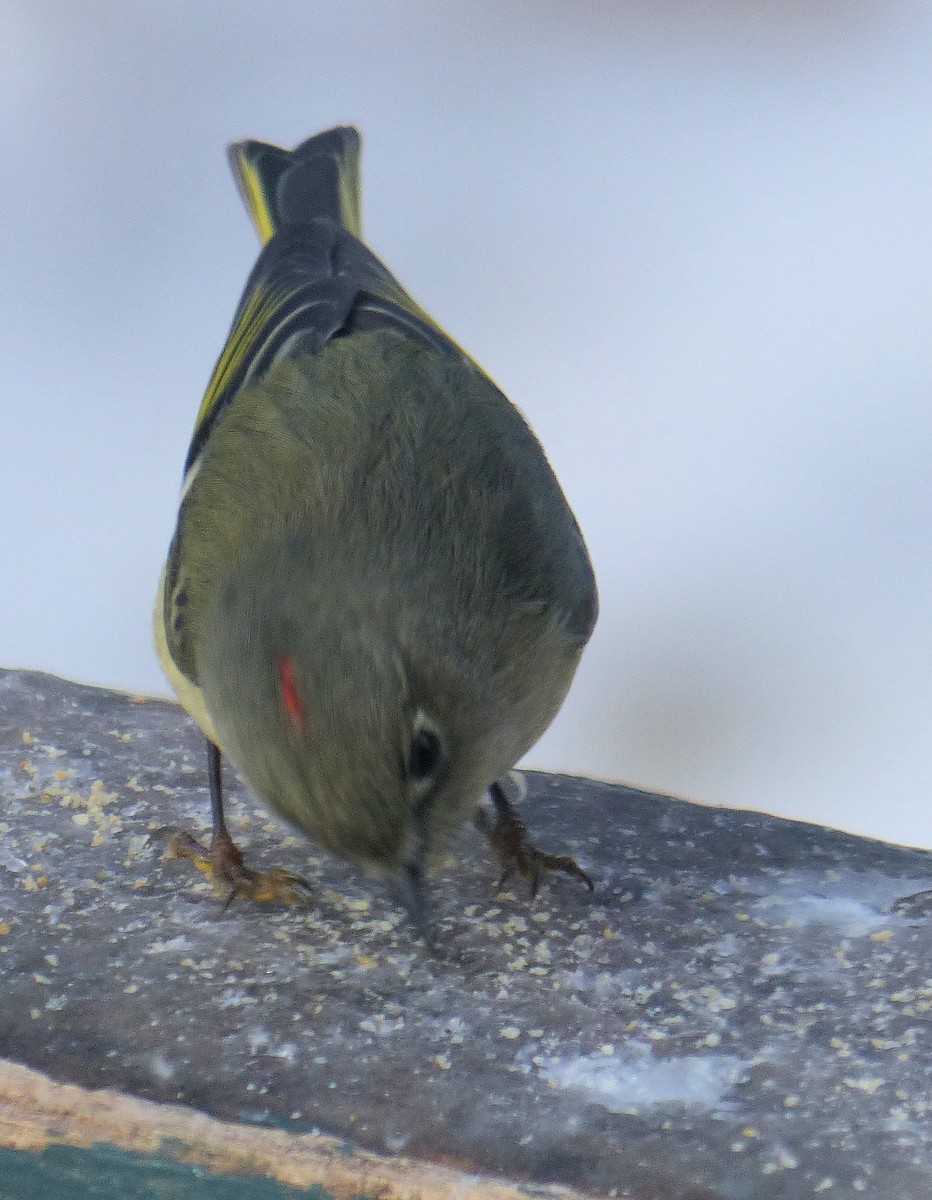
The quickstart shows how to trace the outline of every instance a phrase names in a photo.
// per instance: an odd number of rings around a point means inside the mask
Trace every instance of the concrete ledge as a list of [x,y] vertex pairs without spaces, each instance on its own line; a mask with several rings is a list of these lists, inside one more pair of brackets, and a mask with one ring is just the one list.
[[[889,913],[891,902],[932,882],[931,855],[754,813],[715,809],[590,781],[532,774],[524,813],[541,846],[575,854],[597,881],[594,897],[569,878],[553,878],[533,903],[520,889],[495,895],[492,866],[480,837],[465,833],[431,887],[439,951],[431,956],[411,935],[390,897],[270,819],[241,788],[233,788],[233,823],[253,864],[285,866],[313,880],[316,892],[301,909],[223,908],[191,863],[163,860],[165,825],[203,831],[208,809],[201,740],[177,707],[24,672],[0,672],[0,1057],[0,1197],[50,1194],[36,1184],[56,1147],[71,1148],[89,1179],[107,1146],[199,1173],[170,1190],[164,1177],[133,1195],[370,1195],[384,1197],[626,1196],[647,1200],[798,1200],[803,1197],[927,1200],[932,1194],[932,923]],[[233,1193],[206,1190],[228,1176],[243,1185]]]

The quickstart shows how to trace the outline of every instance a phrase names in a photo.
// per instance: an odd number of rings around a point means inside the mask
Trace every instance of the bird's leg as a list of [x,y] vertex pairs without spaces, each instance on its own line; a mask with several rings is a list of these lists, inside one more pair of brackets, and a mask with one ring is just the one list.
[[541,881],[548,871],[561,871],[581,879],[591,891],[595,888],[592,880],[571,856],[549,854],[534,847],[526,827],[509,801],[499,780],[492,784],[488,792],[492,813],[482,806],[475,815],[475,825],[487,838],[502,868],[497,886],[500,890],[514,874],[519,873],[530,883],[532,895],[536,895]]
[[168,856],[189,858],[207,875],[218,889],[226,892],[225,907],[237,896],[256,902],[278,901],[287,904],[296,903],[300,896],[310,890],[308,883],[300,877],[282,869],[260,872],[246,866],[243,855],[229,833],[223,810],[222,758],[219,747],[208,739],[207,744],[208,767],[212,820],[212,836],[209,850],[188,833],[175,833],[171,840]]

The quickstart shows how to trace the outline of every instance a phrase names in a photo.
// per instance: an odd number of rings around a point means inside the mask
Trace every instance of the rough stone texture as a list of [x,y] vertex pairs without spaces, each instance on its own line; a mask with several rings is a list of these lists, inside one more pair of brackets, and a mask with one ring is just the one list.
[[179,708],[30,673],[0,672],[0,1055],[64,1081],[187,1106],[223,1120],[332,1135],[369,1150],[539,1184],[565,1184],[587,1194],[674,1200],[791,1200],[807,1196],[926,1200],[932,1197],[932,922],[889,914],[892,900],[931,884],[932,856],[765,815],[703,807],[618,786],[532,774],[523,811],[541,846],[574,853],[598,882],[593,897],[571,878],[553,878],[534,902],[519,888],[495,895],[493,867],[480,836],[466,832],[431,887],[438,951],[428,953],[382,890],[271,820],[239,786],[232,787],[232,823],[253,866],[285,866],[314,881],[315,893],[303,908],[227,908],[188,861],[163,861],[165,825],[205,831],[208,807],[201,738]]

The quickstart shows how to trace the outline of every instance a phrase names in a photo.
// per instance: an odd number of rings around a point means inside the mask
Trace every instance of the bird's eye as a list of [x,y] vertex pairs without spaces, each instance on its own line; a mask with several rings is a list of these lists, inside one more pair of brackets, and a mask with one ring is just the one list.
[[423,727],[415,732],[410,746],[407,766],[410,777],[417,781],[424,781],[433,776],[436,771],[440,761],[442,751],[440,741],[436,733],[429,728]]

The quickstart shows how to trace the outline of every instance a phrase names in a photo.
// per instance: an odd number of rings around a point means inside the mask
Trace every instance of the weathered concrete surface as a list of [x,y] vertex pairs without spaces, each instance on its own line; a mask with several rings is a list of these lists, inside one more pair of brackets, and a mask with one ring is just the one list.
[[189,1107],[225,1121],[331,1135],[379,1154],[530,1183],[567,1185],[584,1193],[668,1200],[792,1200],[807,1196],[919,1200],[932,1198],[932,922],[889,915],[893,899],[932,884],[932,855],[752,813],[714,809],[589,781],[532,774],[524,813],[541,846],[573,852],[597,881],[594,897],[570,878],[554,878],[533,902],[521,891],[493,894],[494,870],[479,835],[465,833],[432,889],[439,952],[426,952],[383,891],[271,821],[240,788],[233,788],[233,823],[253,865],[288,867],[316,883],[308,906],[289,910],[222,905],[189,862],[163,860],[165,825],[205,830],[208,804],[201,741],[180,709],[30,673],[2,672],[0,684],[0,1055],[66,1082]]

